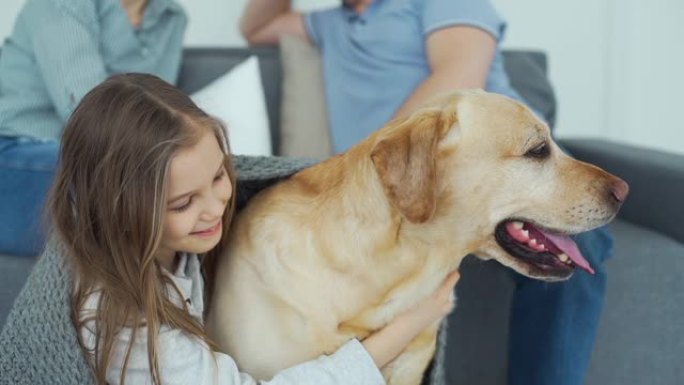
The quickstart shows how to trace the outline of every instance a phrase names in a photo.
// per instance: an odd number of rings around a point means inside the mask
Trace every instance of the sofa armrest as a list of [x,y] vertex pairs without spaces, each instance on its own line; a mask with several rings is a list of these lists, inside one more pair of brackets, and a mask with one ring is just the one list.
[[554,129],[556,118],[556,100],[553,87],[551,84],[547,74],[547,57],[545,53],[541,51],[525,50],[504,50],[503,52],[505,69],[509,78],[511,85],[526,102],[532,108],[536,111],[541,114],[552,130]]
[[563,139],[558,142],[578,159],[594,164],[624,179],[630,186],[630,193],[619,215],[624,220],[658,231],[684,243],[684,176],[684,156],[660,151],[595,139]]

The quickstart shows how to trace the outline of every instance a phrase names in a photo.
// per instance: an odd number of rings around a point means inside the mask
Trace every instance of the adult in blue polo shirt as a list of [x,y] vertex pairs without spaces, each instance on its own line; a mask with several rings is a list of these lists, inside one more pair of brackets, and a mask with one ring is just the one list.
[[[307,14],[304,19],[307,35],[318,47],[322,55],[325,88],[333,147],[336,152],[344,151],[384,125],[390,117],[409,111],[422,102],[426,96],[458,86],[462,88],[475,87],[521,99],[511,86],[503,66],[503,59],[500,50],[494,48],[501,39],[505,28],[503,21],[487,2],[469,0],[433,1],[378,0],[371,3],[360,13],[348,6]],[[435,57],[426,54],[432,33],[456,25],[469,27],[464,36],[462,44],[473,45],[481,43],[486,49],[478,50],[478,59],[446,55]],[[432,70],[431,63],[448,66],[453,59],[463,61],[464,69],[459,66],[441,73]],[[451,36],[436,36],[437,40],[444,38],[446,45]],[[440,41],[433,41],[433,46],[442,48]],[[458,52],[458,46],[448,46]]]
[[35,255],[43,245],[41,213],[46,193],[54,174],[62,128],[75,107],[88,91],[114,73],[133,72],[151,73],[171,83],[176,82],[180,66],[183,39],[187,18],[181,6],[172,0],[28,0],[19,13],[12,32],[3,44],[0,56],[0,254]]
[[[249,0],[241,22],[241,30],[246,39],[252,44],[276,44],[283,34],[295,35],[314,43],[321,52],[332,141],[335,151],[343,151],[383,125],[393,117],[407,114],[433,95],[455,88],[480,88],[521,99],[510,85],[505,71],[499,45],[505,30],[505,24],[488,0],[345,0],[339,7],[305,14],[293,11],[289,0]],[[512,385],[579,385],[583,383],[603,302],[606,275],[602,264],[611,252],[612,240],[603,228],[585,234],[576,238],[577,243],[596,271],[595,277],[579,271],[566,283],[550,284],[515,275],[517,284],[511,312],[508,383]]]

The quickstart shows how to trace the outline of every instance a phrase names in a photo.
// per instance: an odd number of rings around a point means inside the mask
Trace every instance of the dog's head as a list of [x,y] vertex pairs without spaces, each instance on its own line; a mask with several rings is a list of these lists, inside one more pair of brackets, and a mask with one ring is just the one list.
[[438,98],[408,117],[392,121],[373,137],[374,144],[371,156],[376,172],[390,203],[408,222],[429,227],[431,232],[447,231],[467,245],[467,249],[484,259],[492,258],[526,276],[547,280],[561,280],[570,278],[576,266],[591,272],[591,268],[569,236],[607,223],[615,216],[627,194],[628,186],[624,181],[596,167],[569,157],[551,139],[548,127],[525,106],[507,97],[478,91],[461,91]]

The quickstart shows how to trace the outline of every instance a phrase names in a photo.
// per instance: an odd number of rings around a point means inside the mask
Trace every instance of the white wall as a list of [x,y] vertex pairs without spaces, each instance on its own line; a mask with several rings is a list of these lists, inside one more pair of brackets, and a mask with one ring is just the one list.
[[684,2],[680,0],[658,0],[651,3],[640,0],[612,0],[612,30],[608,31],[613,43],[610,47],[611,52],[606,84],[608,104],[606,113],[608,121],[608,136],[616,138],[620,138],[632,143],[661,148],[684,153],[684,123],[681,115],[684,110],[682,92],[684,92],[684,52],[681,41],[684,36]]
[[[237,28],[239,18],[247,0],[176,0],[185,6],[191,21],[186,36],[186,44],[192,46],[227,46],[246,45]],[[293,5],[298,9],[315,9],[339,4],[342,0],[293,0]],[[202,22],[193,24],[191,20],[201,20]]]
[[555,87],[559,101],[558,133],[562,136],[598,136],[628,143],[684,153],[684,127],[678,113],[682,98],[679,93],[684,89],[684,50],[680,49],[684,35],[684,3],[680,0],[614,0],[565,2],[540,0],[493,0],[499,10],[510,21],[506,46],[542,48],[549,54],[551,80]]
[[500,0],[494,0],[495,5],[508,22],[507,33],[504,43],[504,47],[539,49],[544,50],[548,55],[550,77],[559,101],[557,128],[558,136],[606,136],[606,95],[605,80],[609,42],[604,31],[608,12],[607,1],[590,1]]
[[[548,53],[551,79],[557,93],[559,103],[558,136],[594,136],[677,152],[684,153],[684,125],[679,120],[680,90],[684,90],[684,50],[675,48],[683,43],[677,40],[684,36],[684,0],[599,0],[559,1],[537,0],[492,0],[500,12],[509,21],[504,47],[541,49]],[[187,9],[190,19],[186,40],[187,46],[228,46],[245,45],[237,30],[237,21],[246,0],[179,0]],[[0,7],[0,40],[7,36],[23,0],[2,0]],[[294,0],[295,6],[302,10],[337,4],[340,0]]]

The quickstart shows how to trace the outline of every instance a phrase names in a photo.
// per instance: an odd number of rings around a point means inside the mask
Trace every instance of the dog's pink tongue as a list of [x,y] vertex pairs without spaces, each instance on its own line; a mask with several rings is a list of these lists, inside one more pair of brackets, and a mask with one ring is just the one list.
[[542,231],[545,237],[555,244],[558,248],[562,250],[575,264],[584,270],[591,274],[595,274],[589,263],[582,255],[579,249],[574,241],[569,237],[565,235],[554,234]]

